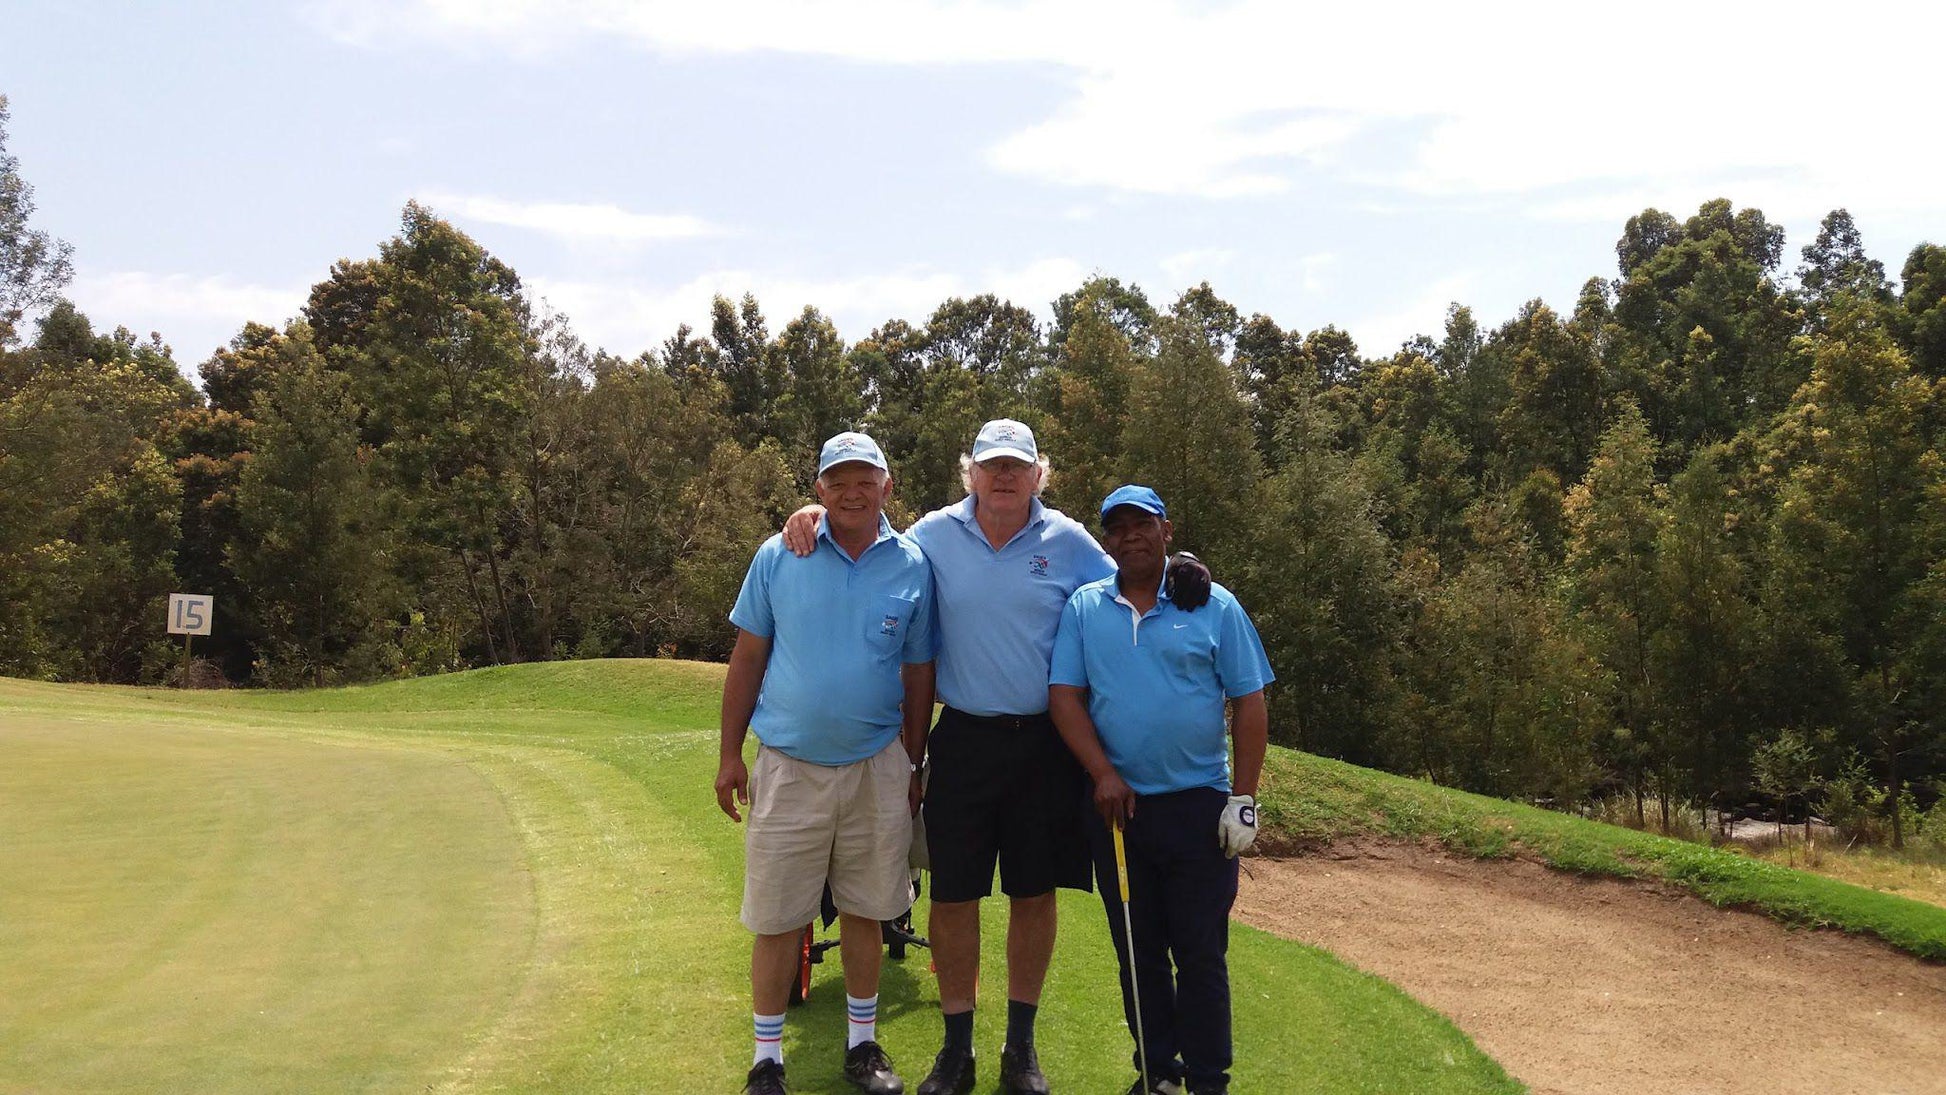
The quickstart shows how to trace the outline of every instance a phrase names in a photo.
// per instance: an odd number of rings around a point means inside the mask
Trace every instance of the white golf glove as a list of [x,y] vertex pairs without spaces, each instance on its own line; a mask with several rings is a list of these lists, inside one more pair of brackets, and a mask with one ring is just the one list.
[[1251,848],[1257,835],[1256,805],[1253,797],[1248,795],[1231,795],[1220,817],[1218,837],[1219,843],[1227,857],[1234,858]]

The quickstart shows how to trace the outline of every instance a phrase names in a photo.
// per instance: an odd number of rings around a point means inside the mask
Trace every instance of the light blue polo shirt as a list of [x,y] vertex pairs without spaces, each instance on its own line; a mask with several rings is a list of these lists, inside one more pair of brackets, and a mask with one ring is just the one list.
[[999,549],[992,548],[974,517],[976,498],[972,496],[924,516],[907,531],[932,564],[938,600],[939,649],[936,693],[941,703],[974,715],[1031,715],[1046,712],[1049,661],[1063,606],[1079,587],[1115,573],[1115,565],[1083,525],[1033,498],[1026,526]]
[[856,562],[830,538],[827,522],[820,521],[816,551],[800,560],[785,548],[780,534],[771,536],[756,552],[729,618],[739,628],[772,641],[750,729],[764,745],[803,761],[835,767],[875,756],[900,734],[903,691],[899,667],[933,660],[936,650],[931,572],[923,554],[908,537],[895,535],[882,517],[879,536]]
[[1231,783],[1224,713],[1225,701],[1259,691],[1275,679],[1255,627],[1231,591],[1213,582],[1208,603],[1194,612],[1179,609],[1162,594],[1154,608],[1139,617],[1111,578],[1081,587],[1065,606],[1054,646],[1050,683],[1088,688],[1088,710],[1111,764],[1138,794],[1158,794],[1210,786],[1228,792]]

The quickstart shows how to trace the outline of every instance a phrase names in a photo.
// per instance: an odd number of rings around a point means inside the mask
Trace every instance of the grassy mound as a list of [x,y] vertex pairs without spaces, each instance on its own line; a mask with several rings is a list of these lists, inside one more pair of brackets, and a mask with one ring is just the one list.
[[1946,909],[1704,846],[1441,787],[1288,750],[1272,748],[1261,797],[1263,824],[1275,840],[1298,844],[1371,836],[1403,840],[1435,840],[1455,851],[1479,857],[1531,856],[1556,868],[1586,874],[1659,880],[1682,886],[1717,906],[1756,910],[1790,924],[1874,935],[1901,949],[1927,959],[1946,960]]
[[[736,923],[742,832],[716,811],[711,791],[721,668],[663,661],[530,665],[376,686],[303,693],[194,693],[0,682],[0,831],[27,835],[0,858],[0,1090],[661,1091],[677,1064],[696,1090],[737,1090],[749,1058],[748,937]],[[1231,945],[1240,1091],[1469,1093],[1521,1090],[1450,1024],[1386,984],[1313,949],[1238,927]],[[1062,942],[1042,1006],[1041,1059],[1067,1090],[1122,1090],[1132,1073],[1102,909],[1091,895],[1063,894]],[[844,1007],[836,962],[819,967],[811,1001],[793,1013],[785,1032],[793,1091],[838,1093]],[[938,1044],[936,996],[922,953],[885,967],[880,1038],[915,1083]],[[995,989],[1006,982],[998,902],[990,902],[978,1040],[989,1082],[1005,1022]]]

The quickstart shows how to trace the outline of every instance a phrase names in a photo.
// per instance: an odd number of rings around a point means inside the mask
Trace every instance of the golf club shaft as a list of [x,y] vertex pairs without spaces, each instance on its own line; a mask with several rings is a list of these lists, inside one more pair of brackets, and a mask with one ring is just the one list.
[[1142,1021],[1138,977],[1132,931],[1132,921],[1129,902],[1130,895],[1124,836],[1119,819],[1113,829],[1113,836],[1119,893],[1122,904],[1125,931],[1124,936],[1132,1006],[1135,1018],[1135,1031],[1142,1088],[1146,1092],[1151,1081],[1146,1055],[1146,1043]]

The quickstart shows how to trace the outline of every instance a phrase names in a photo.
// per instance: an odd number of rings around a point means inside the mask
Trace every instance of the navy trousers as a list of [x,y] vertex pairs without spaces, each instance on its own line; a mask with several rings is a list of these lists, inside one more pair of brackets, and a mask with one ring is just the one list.
[[1221,790],[1206,788],[1137,798],[1134,817],[1125,824],[1124,837],[1130,888],[1129,906],[1135,940],[1135,969],[1131,972],[1111,833],[1091,810],[1090,839],[1097,879],[1119,963],[1125,1016],[1133,1039],[1136,1025],[1129,978],[1139,979],[1142,1027],[1152,1076],[1187,1082],[1192,1089],[1222,1089],[1232,1063],[1231,1002],[1226,961],[1229,915],[1238,891],[1238,861],[1224,856],[1218,842],[1218,822],[1229,797]]

